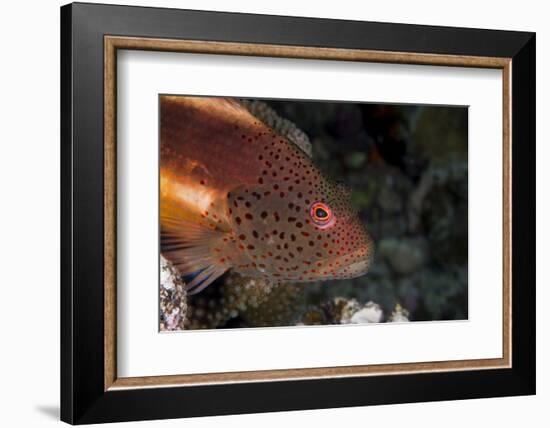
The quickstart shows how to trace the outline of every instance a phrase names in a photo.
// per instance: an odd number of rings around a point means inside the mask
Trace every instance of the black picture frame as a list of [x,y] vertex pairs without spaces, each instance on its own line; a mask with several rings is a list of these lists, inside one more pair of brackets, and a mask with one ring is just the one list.
[[[535,37],[535,33],[259,15],[76,3],[61,7],[61,420],[76,424],[354,406],[535,394],[535,384]],[[104,39],[105,35],[359,49],[435,54],[504,57],[512,59],[512,238],[512,368],[338,378],[118,390],[104,390],[104,221],[104,153],[103,148],[104,122]]]

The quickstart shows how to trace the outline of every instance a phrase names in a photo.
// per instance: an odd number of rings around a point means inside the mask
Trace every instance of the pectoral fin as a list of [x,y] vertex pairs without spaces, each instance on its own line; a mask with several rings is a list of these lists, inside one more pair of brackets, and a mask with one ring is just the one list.
[[223,245],[223,239],[226,233],[214,227],[165,216],[161,216],[161,253],[174,264],[186,281],[189,294],[197,293],[205,288],[223,274],[229,268],[221,256]]

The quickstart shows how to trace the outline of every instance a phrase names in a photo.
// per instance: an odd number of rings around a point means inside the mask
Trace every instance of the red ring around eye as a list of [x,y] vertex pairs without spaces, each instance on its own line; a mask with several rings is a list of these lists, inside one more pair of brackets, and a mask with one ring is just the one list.
[[322,202],[316,202],[311,205],[310,210],[310,215],[313,221],[317,226],[322,227],[328,227],[332,222],[333,218],[333,214],[331,208],[327,205]]

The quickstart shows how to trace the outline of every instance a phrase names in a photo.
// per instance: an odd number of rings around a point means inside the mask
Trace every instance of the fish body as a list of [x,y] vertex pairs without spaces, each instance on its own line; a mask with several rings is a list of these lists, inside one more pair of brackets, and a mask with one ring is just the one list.
[[325,176],[316,168],[311,159],[301,148],[263,123],[240,104],[232,99],[191,97],[161,96],[160,204],[161,252],[188,278],[188,287],[191,292],[199,292],[229,269],[250,277],[261,277],[273,282],[304,282],[360,276],[368,270],[373,251],[372,241],[352,207],[349,189]]

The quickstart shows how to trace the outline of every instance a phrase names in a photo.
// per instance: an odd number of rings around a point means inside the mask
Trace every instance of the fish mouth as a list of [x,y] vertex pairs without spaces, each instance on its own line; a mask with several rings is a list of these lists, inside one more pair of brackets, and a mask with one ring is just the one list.
[[370,263],[370,259],[362,259],[344,267],[340,269],[337,273],[343,277],[349,279],[355,278],[363,275],[367,273],[369,269]]
[[[341,262],[341,266],[336,270],[331,271],[327,270],[324,274],[328,277],[331,277],[335,279],[350,279],[362,276],[368,272],[372,262],[372,252],[367,250],[366,255],[364,249],[360,249],[340,257],[336,260]],[[354,261],[345,263],[346,258],[348,260],[352,259]]]

